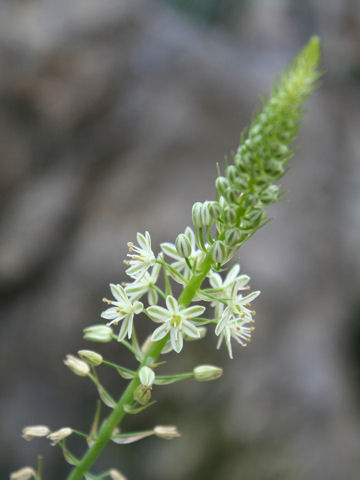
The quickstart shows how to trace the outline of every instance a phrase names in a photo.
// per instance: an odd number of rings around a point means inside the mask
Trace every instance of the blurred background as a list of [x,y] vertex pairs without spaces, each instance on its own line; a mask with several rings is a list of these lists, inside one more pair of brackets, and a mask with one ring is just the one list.
[[[65,426],[88,430],[97,397],[89,381],[73,375],[61,364],[65,354],[90,347],[131,368],[133,364],[119,344],[90,344],[82,341],[82,328],[99,322],[103,296],[109,296],[108,283],[124,281],[125,242],[135,239],[137,231],[150,230],[155,252],[162,241],[172,241],[191,221],[191,205],[214,197],[215,164],[237,146],[240,133],[278,74],[313,33],[322,36],[324,80],[309,104],[297,142],[300,148],[283,183],[289,199],[269,212],[275,217],[240,253],[241,269],[252,277],[252,287],[263,292],[256,302],[257,328],[250,348],[236,348],[235,359],[229,362],[226,350],[216,351],[212,333],[204,342],[187,344],[184,355],[168,354],[164,371],[181,372],[203,362],[225,366],[223,379],[205,385],[191,381],[153,390],[158,404],[139,416],[129,416],[124,423],[124,432],[161,424],[176,424],[183,436],[170,442],[151,438],[130,446],[109,446],[94,469],[119,468],[131,480],[284,480],[354,480],[360,468],[360,28],[360,4],[355,0],[153,0],[4,0],[0,1],[0,339],[1,411],[0,478],[25,465],[35,465],[37,453],[45,456],[44,479],[63,480],[69,471],[60,453],[45,440],[24,441],[20,436],[23,425],[42,423],[56,429]],[[115,397],[126,385],[121,378],[105,373],[104,382]],[[138,320],[142,338],[147,333],[146,319]],[[82,449],[73,440],[69,442],[77,453]]]

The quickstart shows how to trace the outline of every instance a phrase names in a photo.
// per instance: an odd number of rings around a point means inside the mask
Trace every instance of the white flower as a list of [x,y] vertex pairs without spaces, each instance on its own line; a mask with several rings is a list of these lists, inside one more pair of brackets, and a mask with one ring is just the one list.
[[230,297],[227,301],[227,307],[222,311],[220,319],[217,325],[215,330],[215,334],[218,335],[221,333],[228,321],[235,319],[244,323],[248,323],[253,321],[253,316],[256,312],[254,310],[250,310],[251,302],[259,296],[261,292],[259,291],[255,291],[245,296],[237,292],[243,289],[241,280],[234,283],[230,293]]
[[197,317],[203,313],[206,308],[198,305],[181,309],[177,301],[173,296],[169,295],[166,299],[166,303],[167,309],[160,306],[152,306],[147,309],[146,312],[153,321],[163,324],[155,330],[152,335],[152,341],[157,341],[163,338],[170,332],[170,339],[173,349],[178,353],[180,352],[183,346],[183,333],[193,338],[200,338],[200,333],[196,326],[191,320],[192,318]]
[[[158,298],[158,294],[154,286],[156,284],[162,265],[157,262],[152,268],[152,273],[146,272],[132,283],[125,285],[125,291],[131,300],[137,300],[147,293],[148,302],[150,306],[151,305],[157,304]],[[163,261],[163,256],[161,253],[159,256],[159,260]]]
[[147,271],[149,267],[155,264],[156,260],[155,256],[151,248],[151,238],[149,232],[146,231],[144,235],[137,233],[137,240],[139,247],[134,245],[132,242],[128,242],[129,252],[128,256],[132,259],[130,260],[125,260],[124,263],[130,267],[125,271],[131,277],[136,279],[141,278],[143,274]]
[[217,345],[217,349],[219,349],[221,345],[224,338],[225,338],[226,345],[231,359],[233,358],[231,342],[231,338],[234,338],[241,346],[245,347],[251,339],[251,333],[254,329],[254,327],[248,327],[246,323],[240,321],[231,315],[229,320],[226,323],[221,331]]
[[139,314],[143,309],[143,305],[140,301],[131,302],[127,296],[125,291],[121,285],[110,284],[111,291],[116,301],[105,299],[103,299],[105,302],[113,306],[102,312],[101,317],[111,321],[107,323],[108,326],[113,324],[117,325],[123,319],[118,338],[119,341],[123,340],[127,336],[131,338],[134,314]]
[[[169,242],[161,243],[161,247],[164,253],[175,261],[171,265],[173,268],[183,275],[184,278],[188,280],[191,274],[191,271],[186,261],[187,260],[178,254],[175,244]],[[190,241],[192,254],[188,258],[188,260],[193,267],[193,269],[200,264],[205,255],[203,251],[196,249],[196,244],[195,235],[193,231],[190,227],[186,227],[185,231],[184,233],[189,240]],[[180,277],[173,273],[169,269],[169,273],[173,279],[179,283],[183,283],[180,278]]]

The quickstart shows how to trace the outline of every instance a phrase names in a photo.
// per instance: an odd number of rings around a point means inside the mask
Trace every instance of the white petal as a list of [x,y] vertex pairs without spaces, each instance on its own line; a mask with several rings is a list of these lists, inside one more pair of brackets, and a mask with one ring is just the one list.
[[170,313],[173,314],[178,314],[179,312],[179,308],[177,300],[171,295],[168,295],[166,299],[166,304]]
[[174,245],[168,242],[165,242],[160,245],[164,253],[170,257],[175,259],[179,259],[180,258]]
[[158,301],[158,295],[155,289],[150,289],[148,293],[148,301],[149,305],[156,305]]
[[132,309],[135,314],[138,314],[142,312],[143,310],[143,303],[138,301],[136,301],[133,305],[133,309]]
[[137,235],[137,242],[141,248],[142,249],[146,251],[148,248],[147,244],[146,239],[143,234],[142,234],[138,232]]
[[229,355],[230,358],[233,359],[232,349],[231,340],[231,335],[229,330],[227,328],[225,331],[225,340],[227,347]]
[[254,300],[259,296],[261,292],[259,291],[255,291],[253,292],[252,292],[248,295],[242,298],[241,301],[242,303],[247,304],[245,303],[250,303]]
[[151,338],[152,341],[157,341],[165,337],[167,334],[169,330],[169,326],[166,324],[164,324],[162,325],[156,329],[154,331]]
[[200,336],[200,332],[195,325],[190,322],[185,320],[184,322],[183,320],[183,329],[184,333],[193,338],[199,338]]
[[191,317],[191,318],[200,316],[205,310],[205,307],[203,306],[195,305],[190,307],[189,307],[181,311],[181,314],[185,317]]
[[211,270],[209,277],[210,285],[214,288],[219,288],[219,290],[222,286],[222,279],[220,275],[219,274],[212,271]]
[[117,307],[111,307],[101,313],[101,317],[108,320],[112,320],[117,318],[121,319],[125,315],[121,315],[117,310]]
[[160,306],[156,305],[146,308],[146,312],[151,319],[156,322],[164,322],[168,321],[171,317],[168,310]]
[[235,264],[230,270],[226,277],[225,282],[225,283],[229,285],[233,283],[235,280],[240,270],[240,266],[239,264]]
[[113,295],[119,302],[127,302],[128,300],[123,288],[120,284],[110,284],[110,288]]
[[177,330],[176,329],[172,329],[170,333],[170,335],[171,343],[175,351],[178,353],[182,350],[183,346],[183,337],[181,333]]

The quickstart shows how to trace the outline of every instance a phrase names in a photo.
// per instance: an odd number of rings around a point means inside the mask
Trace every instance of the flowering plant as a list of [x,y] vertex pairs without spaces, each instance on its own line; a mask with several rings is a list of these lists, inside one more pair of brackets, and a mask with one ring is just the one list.
[[[104,343],[116,340],[134,355],[139,364],[137,371],[107,361],[97,352],[90,350],[79,350],[78,356],[68,355],[63,363],[76,375],[87,377],[95,384],[101,400],[112,412],[100,422],[100,409],[97,409],[89,434],[67,427],[54,431],[44,425],[28,426],[23,429],[23,437],[27,440],[39,437],[47,437],[53,445],[59,445],[67,462],[73,466],[67,480],[93,479],[125,479],[117,469],[111,469],[101,474],[90,473],[92,466],[108,442],[127,444],[153,435],[167,439],[180,436],[175,426],[157,426],[140,432],[120,433],[117,428],[124,416],[130,413],[138,413],[152,405],[151,398],[153,385],[163,385],[192,378],[198,381],[211,381],[221,376],[223,369],[210,365],[199,365],[190,372],[171,375],[158,375],[159,356],[172,350],[178,354],[183,351],[185,342],[203,339],[207,330],[218,337],[217,349],[224,344],[232,359],[234,342],[244,347],[251,341],[255,312],[252,305],[261,292],[250,290],[248,275],[241,273],[238,262],[226,267],[242,245],[268,222],[266,207],[283,199],[284,194],[275,182],[283,175],[294,152],[291,146],[296,134],[303,111],[302,107],[312,91],[319,76],[317,68],[320,54],[319,40],[314,36],[275,86],[269,99],[265,101],[261,112],[255,116],[249,128],[243,133],[239,147],[216,180],[216,200],[195,203],[192,210],[193,229],[188,227],[178,235],[174,243],[162,243],[158,253],[153,251],[150,233],[137,233],[137,243],[128,242],[129,251],[128,259],[124,261],[129,281],[123,285],[110,283],[112,298],[103,300],[109,306],[100,316],[107,322],[85,328],[84,335],[85,340]],[[117,402],[102,385],[96,370],[101,364],[114,369],[130,382]],[[136,333],[136,316],[142,314],[156,324],[151,334],[140,347]],[[82,458],[76,458],[66,445],[66,438],[75,434],[84,438],[88,446]],[[11,474],[11,480],[42,479],[41,466],[37,469],[26,467]],[[177,298],[173,292],[174,282],[181,285],[181,293]],[[164,289],[159,286],[160,272],[164,279]]]

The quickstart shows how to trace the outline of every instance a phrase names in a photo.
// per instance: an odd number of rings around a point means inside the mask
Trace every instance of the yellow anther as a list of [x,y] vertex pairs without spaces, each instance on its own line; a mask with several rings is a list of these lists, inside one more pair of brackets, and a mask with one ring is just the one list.
[[255,330],[255,327],[250,327],[250,330],[253,331]]
[[248,285],[244,288],[247,290],[250,290],[251,286],[250,288],[250,285]]
[[123,282],[120,284],[124,287],[126,287],[127,283],[125,282]]
[[246,303],[245,306],[249,308],[251,305],[250,303]]
[[253,313],[251,314],[255,316],[256,315],[256,311],[254,309],[251,313]]
[[107,298],[103,298],[102,301],[108,304],[112,304],[112,301],[108,300]]
[[128,266],[130,266],[130,262],[128,260],[124,260],[123,263]]

